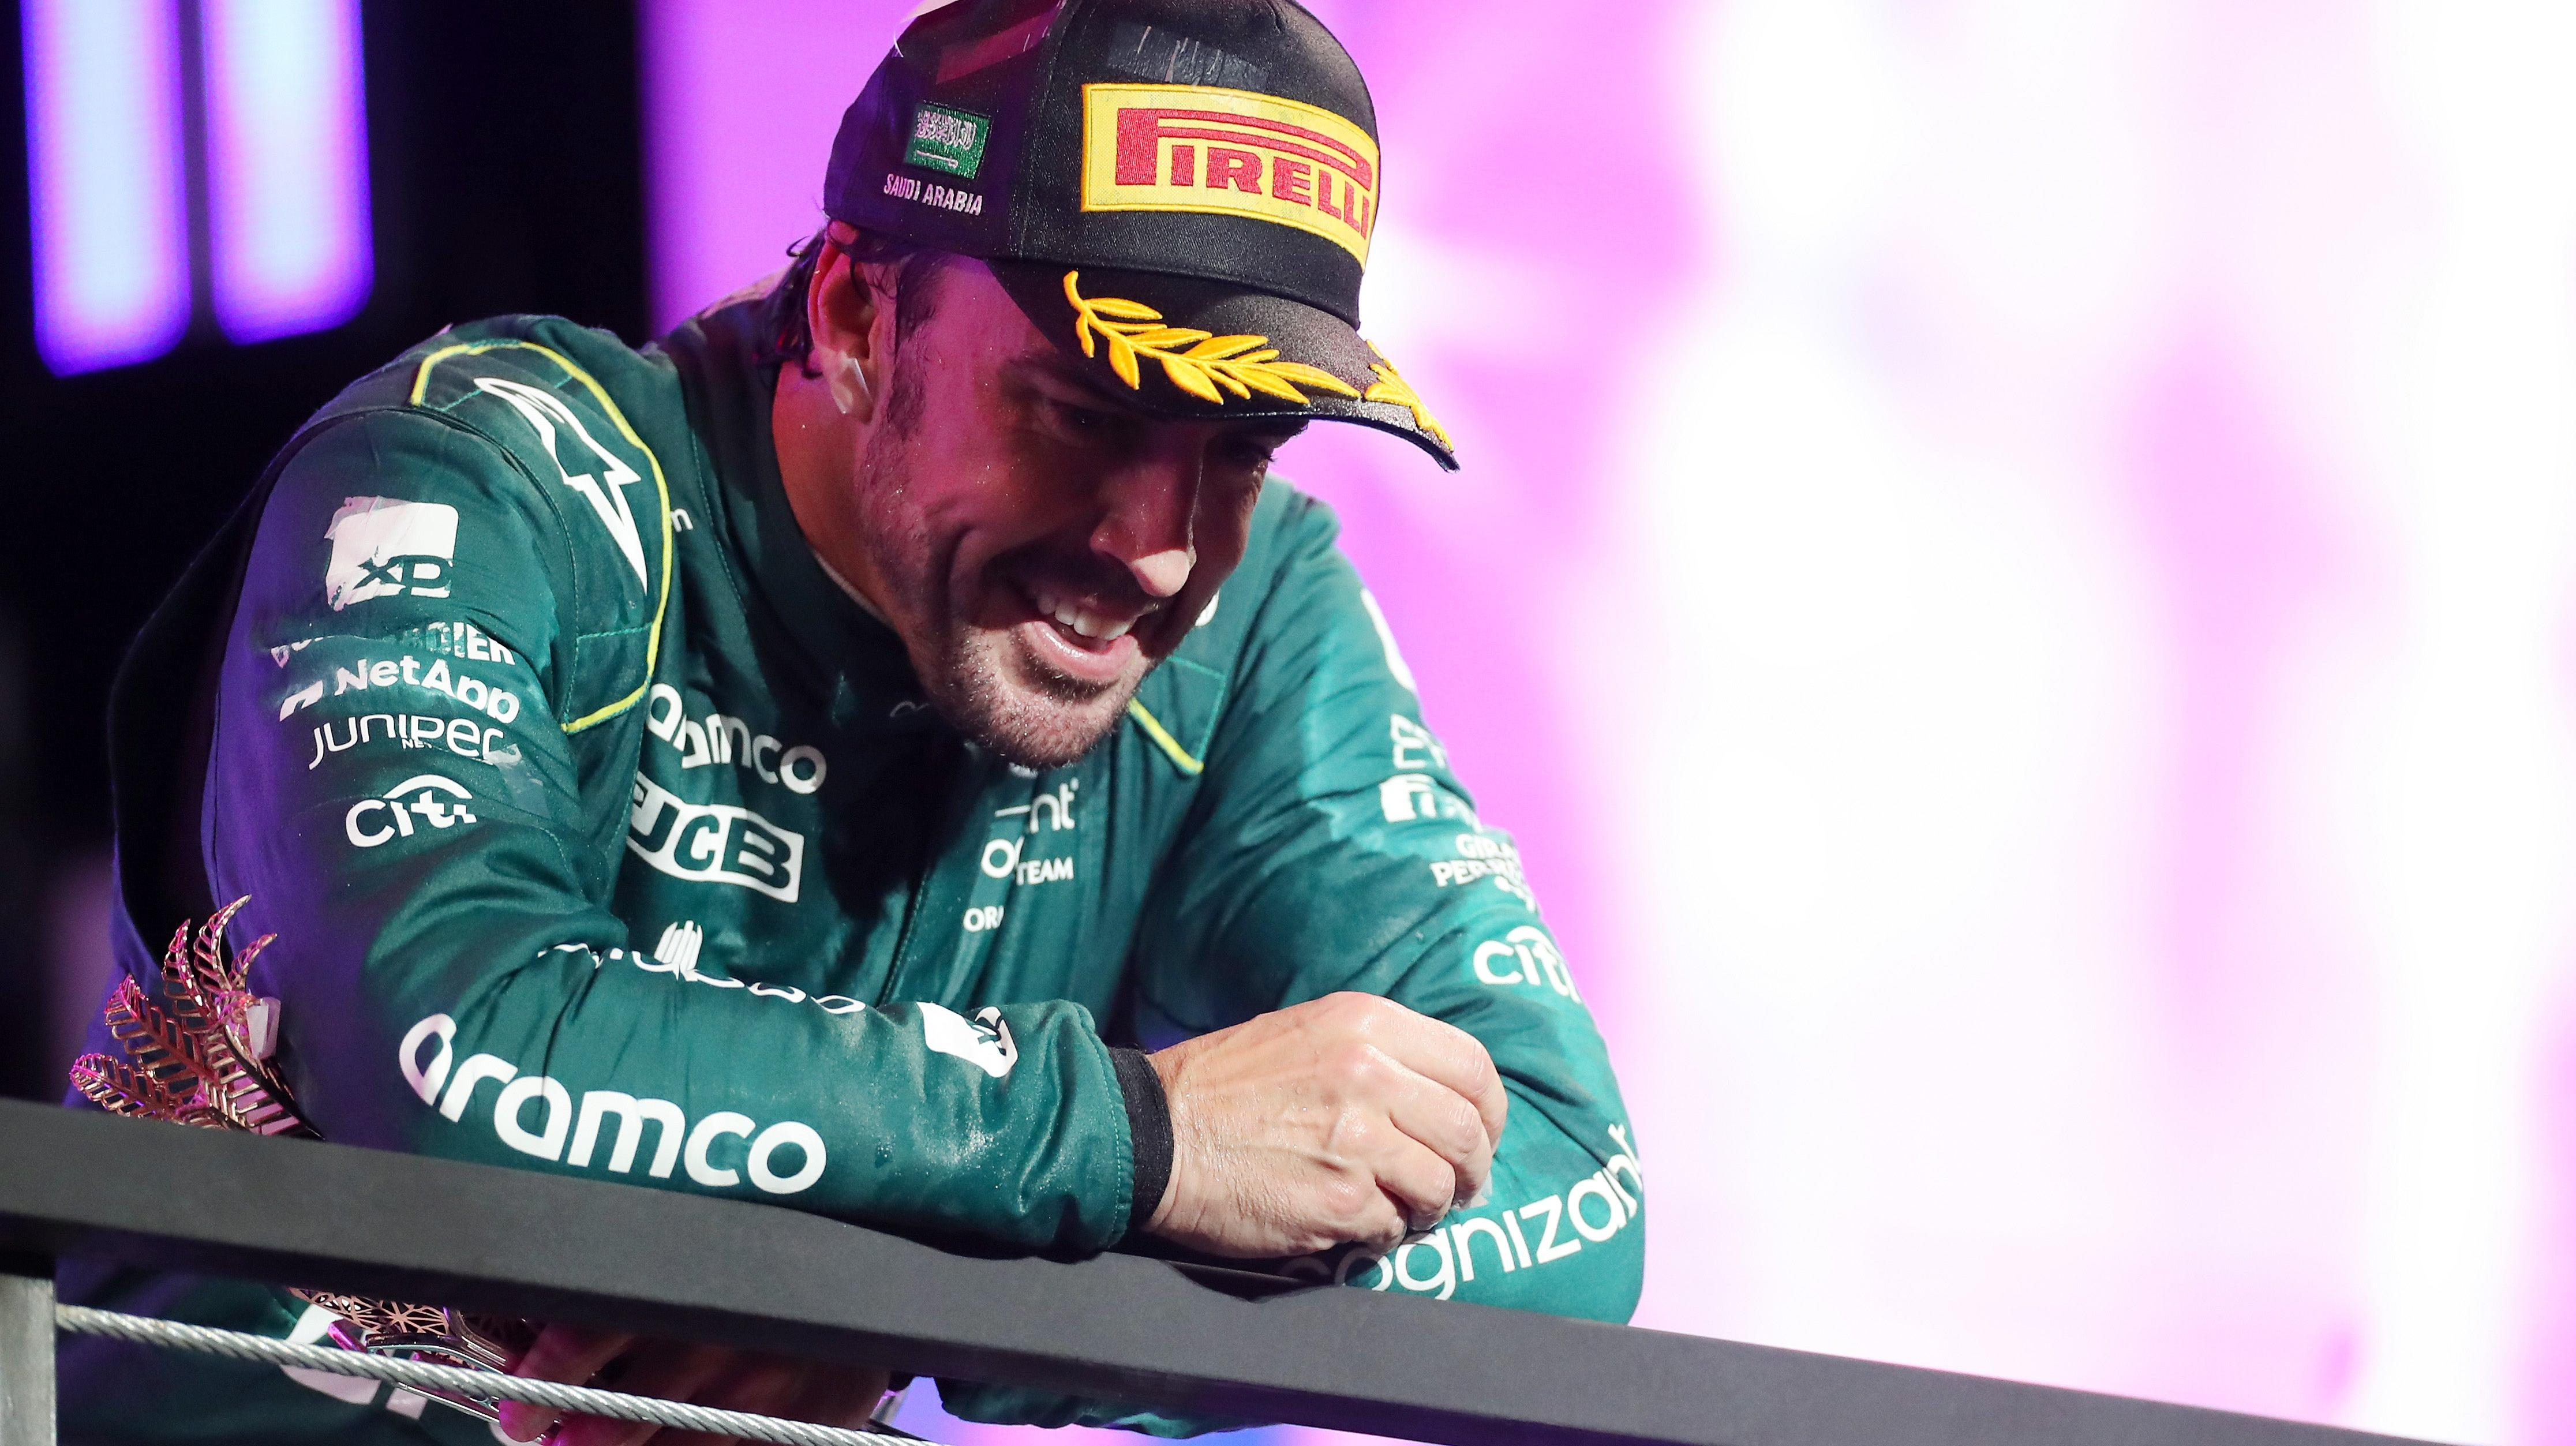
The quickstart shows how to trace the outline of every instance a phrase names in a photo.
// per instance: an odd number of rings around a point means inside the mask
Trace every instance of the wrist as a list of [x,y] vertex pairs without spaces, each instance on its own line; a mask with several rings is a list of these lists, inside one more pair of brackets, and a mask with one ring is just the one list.
[[1175,1152],[1167,1081],[1152,1057],[1135,1050],[1112,1048],[1111,1053],[1130,1127],[1132,1176],[1128,1234],[1155,1227],[1168,1207]]
[[1147,1215],[1143,1228],[1152,1233],[1163,1233],[1169,1227],[1179,1193],[1183,1164],[1180,1145],[1181,1051],[1176,1047],[1146,1055],[1146,1059],[1164,1092],[1167,1125],[1171,1140],[1170,1168],[1161,1195]]

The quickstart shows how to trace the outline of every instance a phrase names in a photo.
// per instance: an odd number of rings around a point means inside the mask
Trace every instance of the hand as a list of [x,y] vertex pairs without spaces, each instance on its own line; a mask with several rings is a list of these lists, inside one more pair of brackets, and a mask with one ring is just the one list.
[[[890,1383],[887,1372],[696,1344],[639,1340],[631,1334],[549,1324],[513,1369],[516,1376],[583,1385],[614,1361],[621,1365],[614,1388],[632,1394],[844,1427],[863,1428]],[[714,1446],[737,1439],[659,1428],[649,1423],[574,1415],[549,1438],[557,1446],[634,1446],[649,1439],[657,1446]],[[501,1406],[500,1429],[514,1440],[535,1441],[559,1420],[559,1412],[527,1403],[509,1401]]]
[[1265,1259],[1304,1254],[1352,1241],[1383,1251],[1484,1192],[1507,1112],[1507,1099],[1487,1051],[1471,1035],[1381,997],[1342,992],[1265,1015],[1149,1056],[1168,1093],[1175,1152],[1167,1190],[1146,1229],[1202,1253]]

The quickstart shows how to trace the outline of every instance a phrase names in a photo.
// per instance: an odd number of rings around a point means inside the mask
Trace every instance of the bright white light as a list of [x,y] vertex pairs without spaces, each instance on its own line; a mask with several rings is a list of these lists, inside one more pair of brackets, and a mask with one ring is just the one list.
[[215,315],[226,335],[241,343],[328,328],[355,316],[372,287],[372,244],[359,16],[356,0],[203,0]]
[[185,331],[190,307],[175,13],[172,0],[26,0],[22,7],[33,231],[36,340],[41,357],[54,373],[67,374],[143,361],[167,351]]

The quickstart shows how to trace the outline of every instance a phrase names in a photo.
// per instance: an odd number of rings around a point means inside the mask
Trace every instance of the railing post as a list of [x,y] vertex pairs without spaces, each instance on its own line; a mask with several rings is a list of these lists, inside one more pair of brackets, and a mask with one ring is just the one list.
[[0,1255],[0,1446],[56,1446],[55,1297],[50,1261],[16,1255]]

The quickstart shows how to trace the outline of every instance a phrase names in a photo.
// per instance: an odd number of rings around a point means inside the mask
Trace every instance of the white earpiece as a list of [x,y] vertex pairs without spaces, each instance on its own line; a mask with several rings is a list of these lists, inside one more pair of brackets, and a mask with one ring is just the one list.
[[864,396],[873,406],[873,392],[862,367],[855,358],[844,357],[839,367],[827,370],[826,379],[838,409],[845,417],[856,409],[858,397]]

